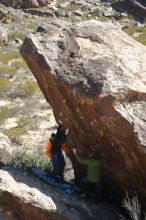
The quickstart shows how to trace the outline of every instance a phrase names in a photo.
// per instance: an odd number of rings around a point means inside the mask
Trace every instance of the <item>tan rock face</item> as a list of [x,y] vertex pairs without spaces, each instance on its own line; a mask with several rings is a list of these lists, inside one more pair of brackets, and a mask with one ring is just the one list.
[[[86,201],[82,198],[77,195],[75,196],[70,196],[63,191],[52,187],[42,182],[36,177],[27,172],[22,171],[18,170],[8,167],[3,167],[0,171],[0,218],[2,212],[2,216],[7,217],[9,211],[9,218],[5,219],[14,220],[49,220],[47,219],[56,220],[109,220],[109,218],[112,220],[120,220],[121,218],[119,214],[112,210],[112,208],[105,205],[95,205],[90,201]],[[11,218],[15,215],[15,218]]]
[[26,8],[37,7],[41,6],[46,5],[48,4],[48,0],[3,0],[0,2],[6,5],[6,6],[10,6],[20,8],[18,7]]
[[146,165],[146,125],[145,121],[146,101],[146,48],[128,36],[117,27],[112,24],[103,23],[96,21],[89,21],[70,26],[62,27],[51,23],[45,34],[40,34],[32,35],[26,38],[22,47],[21,53],[36,78],[41,89],[46,99],[52,106],[56,120],[61,119],[70,130],[69,140],[71,146],[76,146],[84,156],[88,156],[91,149],[96,149],[97,153],[102,153],[104,168],[109,180],[121,187],[133,189],[142,193],[146,199],[146,187],[145,189],[146,175],[145,171]]

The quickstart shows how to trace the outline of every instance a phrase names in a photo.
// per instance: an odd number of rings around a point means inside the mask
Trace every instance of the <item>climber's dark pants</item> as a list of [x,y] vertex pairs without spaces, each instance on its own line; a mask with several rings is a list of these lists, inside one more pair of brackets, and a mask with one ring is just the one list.
[[51,174],[53,178],[57,178],[59,177],[62,181],[63,179],[63,177],[65,165],[65,161],[62,151],[60,151],[56,153],[52,152],[51,151],[52,159],[53,170]]
[[88,178],[83,178],[80,182],[80,186],[81,192],[86,194],[88,196],[93,195],[94,198],[95,196],[96,201],[99,202],[101,201],[101,194],[100,183],[96,182],[91,182],[86,179]]

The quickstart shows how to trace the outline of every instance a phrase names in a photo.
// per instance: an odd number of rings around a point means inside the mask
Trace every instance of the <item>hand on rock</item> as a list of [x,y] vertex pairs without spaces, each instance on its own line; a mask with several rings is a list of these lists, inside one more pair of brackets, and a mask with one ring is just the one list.
[[73,152],[76,156],[77,153],[77,149],[75,148],[73,148]]
[[58,123],[61,125],[63,125],[63,122],[59,119]]
[[65,135],[68,135],[69,131],[68,127],[65,132]]

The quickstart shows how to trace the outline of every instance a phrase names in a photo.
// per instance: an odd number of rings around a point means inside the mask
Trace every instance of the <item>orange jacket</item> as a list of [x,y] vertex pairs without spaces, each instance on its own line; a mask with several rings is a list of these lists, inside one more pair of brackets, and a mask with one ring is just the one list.
[[[51,161],[52,159],[51,150],[52,144],[53,143],[49,142],[46,149],[46,153],[47,155],[50,159]],[[67,153],[69,152],[68,149],[65,144],[62,144],[61,149]]]

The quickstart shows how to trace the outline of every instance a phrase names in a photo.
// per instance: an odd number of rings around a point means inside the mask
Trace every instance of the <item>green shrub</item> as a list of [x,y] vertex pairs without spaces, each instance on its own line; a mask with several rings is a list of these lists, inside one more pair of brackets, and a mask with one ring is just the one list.
[[24,40],[25,37],[23,33],[19,32],[11,32],[8,36],[9,41],[10,40],[14,40],[16,38],[23,40]]
[[21,86],[20,87],[20,88],[23,92],[25,96],[30,96],[34,95],[37,90],[38,90],[38,86],[36,82],[37,81],[29,80],[25,80]]
[[7,20],[13,21],[15,16],[14,14],[9,11],[8,12],[5,18],[4,17],[4,21],[9,21]]
[[134,25],[131,26],[127,28],[125,28],[122,30],[130,36],[132,36],[136,31],[136,29]]
[[17,69],[14,67],[1,65],[0,68],[0,74],[10,74],[8,75],[13,76],[17,73]]
[[64,8],[68,11],[73,12],[78,9],[79,9],[79,6],[72,3],[70,4],[69,4]]
[[12,127],[14,128],[7,129],[2,132],[9,137],[13,143],[19,143],[20,141],[20,136],[24,135],[27,131],[25,127]]
[[6,119],[13,116],[13,112],[11,111],[12,110],[6,107],[3,107],[5,108],[0,109],[0,122],[2,122]]
[[143,33],[139,35],[140,36],[136,38],[137,41],[146,46],[146,34],[144,33]]
[[101,22],[105,22],[108,21],[108,18],[104,16],[100,16],[102,17],[99,17],[99,19]]
[[7,64],[10,60],[15,59],[17,59],[21,57],[20,53],[18,52],[20,51],[14,51],[10,50],[12,51],[8,51],[4,53],[0,53],[0,62],[6,63]]
[[5,134],[10,138],[12,142],[17,144],[18,143],[19,145],[20,141],[20,137],[25,134],[26,134],[28,130],[32,129],[34,125],[32,118],[28,116],[23,116],[19,119],[18,124],[18,126],[16,127],[12,127],[14,128],[7,129],[3,131],[4,133]]
[[26,151],[25,151],[20,150],[16,152],[13,156],[11,160],[12,161],[8,161],[8,164],[16,168],[19,168],[27,170],[31,170],[31,168],[36,167],[34,168],[39,168],[46,171],[51,171],[52,169],[52,165],[50,161],[47,156],[43,155],[39,155],[38,153],[30,154],[26,153]]
[[34,30],[36,29],[38,24],[36,22],[32,21],[30,23],[30,20],[28,24],[27,22],[25,25],[25,27],[29,29]]
[[18,58],[20,59],[16,59],[11,62],[11,66],[16,69],[18,69],[16,70],[20,69],[28,70],[28,67],[26,63],[23,59],[24,58]]
[[26,130],[29,129],[33,127],[33,121],[31,117],[27,116],[22,116],[19,120],[18,122],[18,126],[21,127],[25,128]]
[[5,91],[10,88],[10,84],[8,80],[6,79],[0,79],[0,92]]

